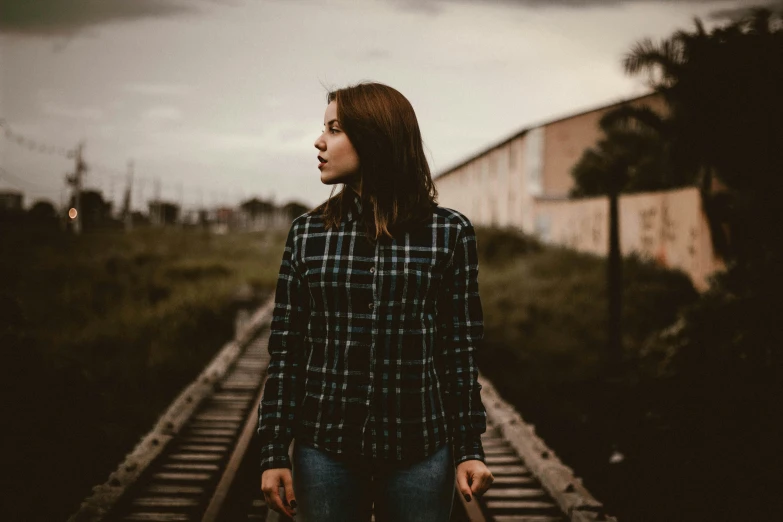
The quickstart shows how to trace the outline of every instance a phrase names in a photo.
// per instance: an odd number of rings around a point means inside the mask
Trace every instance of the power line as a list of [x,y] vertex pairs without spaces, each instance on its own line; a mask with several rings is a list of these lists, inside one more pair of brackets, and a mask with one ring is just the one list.
[[27,149],[32,152],[54,156],[60,156],[69,159],[75,158],[75,150],[45,143],[36,139],[29,138],[13,130],[4,119],[0,118],[0,126],[3,130],[3,134],[9,141]]
[[73,187],[73,194],[75,202],[74,207],[77,210],[72,217],[73,221],[73,232],[78,235],[81,234],[83,216],[82,218],[81,204],[83,176],[88,169],[86,164],[83,160],[83,150],[85,145],[83,141],[80,142],[76,151],[75,158],[74,172],[66,175],[66,182]]
[[[181,180],[174,182],[163,182],[158,177],[142,176],[135,174],[134,179],[147,182],[152,186],[160,185],[160,191],[167,192],[175,192],[178,194],[182,191],[190,193],[200,193],[204,191],[213,191],[217,189],[209,189],[202,186]],[[127,174],[97,162],[89,161],[90,172],[93,177],[105,177],[117,180],[123,180],[127,179]]]
[[[177,199],[184,205],[184,194],[188,193],[197,196],[203,207],[203,193],[212,194],[213,203],[217,200],[219,205],[226,204],[230,198],[225,190],[209,188],[182,181],[167,183],[162,183],[158,177],[133,176],[139,183],[141,196],[143,202],[143,188],[146,181],[151,186],[157,187],[157,194],[159,198],[161,192],[176,193],[177,197],[171,199]],[[77,149],[70,149],[46,143],[36,139],[30,138],[12,129],[5,119],[0,118],[0,129],[7,140],[26,149],[31,152],[44,155],[57,156],[72,160],[77,157]],[[88,166],[92,177],[117,179],[126,180],[127,173],[99,163],[89,162],[79,159],[85,168],[82,175],[86,172]],[[28,188],[24,190],[52,193],[60,192],[59,190],[47,189],[11,174],[7,170],[2,169],[7,175],[6,179],[11,184],[20,183],[36,188]],[[15,184],[16,188],[22,188]]]

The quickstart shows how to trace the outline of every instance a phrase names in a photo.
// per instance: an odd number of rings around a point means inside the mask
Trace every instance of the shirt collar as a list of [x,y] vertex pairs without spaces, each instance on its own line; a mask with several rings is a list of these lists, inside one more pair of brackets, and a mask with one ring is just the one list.
[[353,197],[348,197],[348,210],[346,218],[348,222],[352,222],[359,218],[362,214],[362,206],[361,199],[359,195],[353,192]]

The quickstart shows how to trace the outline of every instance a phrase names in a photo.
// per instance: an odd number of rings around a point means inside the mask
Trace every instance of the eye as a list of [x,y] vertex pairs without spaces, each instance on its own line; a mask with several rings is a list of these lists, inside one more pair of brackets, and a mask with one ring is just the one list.
[[337,129],[333,127],[329,129],[332,134],[334,134],[340,131],[338,130],[340,129]]

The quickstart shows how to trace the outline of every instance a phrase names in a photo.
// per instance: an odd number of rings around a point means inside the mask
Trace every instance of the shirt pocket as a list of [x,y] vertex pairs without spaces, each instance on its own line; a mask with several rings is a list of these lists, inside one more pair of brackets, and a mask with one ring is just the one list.
[[441,278],[441,274],[437,266],[434,262],[422,261],[409,261],[404,264],[403,277],[403,298],[408,308],[411,312],[415,312],[414,316],[431,313],[434,308],[437,291]]
[[306,283],[311,301],[314,307],[314,311],[323,311],[324,306],[331,312],[343,312],[343,308],[347,305],[346,301],[351,281],[347,271],[331,264],[324,266],[320,260],[318,263],[308,263],[303,276]]

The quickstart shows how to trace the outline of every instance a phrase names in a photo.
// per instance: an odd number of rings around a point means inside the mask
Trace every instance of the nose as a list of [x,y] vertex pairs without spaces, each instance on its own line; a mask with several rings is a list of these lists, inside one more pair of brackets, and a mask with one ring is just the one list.
[[316,148],[321,151],[323,151],[326,149],[326,145],[324,140],[323,137],[323,132],[322,134],[318,136],[314,143],[315,148]]

